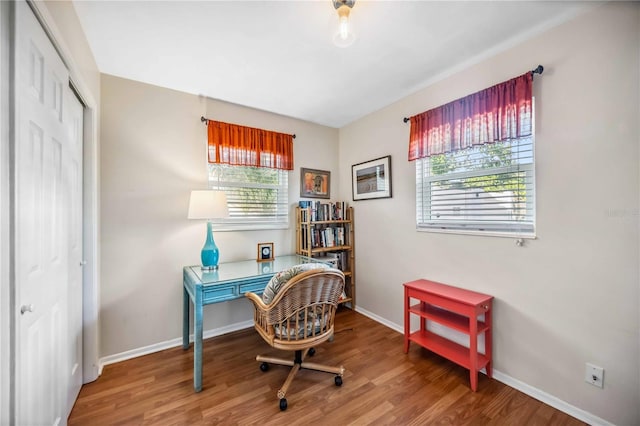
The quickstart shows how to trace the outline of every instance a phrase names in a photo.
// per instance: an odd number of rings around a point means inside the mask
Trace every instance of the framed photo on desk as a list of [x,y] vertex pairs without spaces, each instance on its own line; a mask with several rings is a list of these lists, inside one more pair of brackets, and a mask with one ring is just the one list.
[[274,243],[259,243],[257,246],[257,262],[265,262],[274,260]]

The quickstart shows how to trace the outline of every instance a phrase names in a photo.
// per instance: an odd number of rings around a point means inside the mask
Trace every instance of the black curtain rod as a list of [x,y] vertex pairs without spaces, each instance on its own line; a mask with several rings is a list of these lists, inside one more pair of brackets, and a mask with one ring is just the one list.
[[[538,66],[530,72],[533,74],[542,74],[544,70],[544,68],[542,65],[538,65]],[[409,119],[411,118],[404,117],[403,120],[404,123],[406,123],[411,120]]]
[[[201,116],[201,122],[206,123],[204,124],[208,124],[209,119],[208,119],[203,116]],[[296,137],[296,135],[294,134],[292,136],[294,140]]]

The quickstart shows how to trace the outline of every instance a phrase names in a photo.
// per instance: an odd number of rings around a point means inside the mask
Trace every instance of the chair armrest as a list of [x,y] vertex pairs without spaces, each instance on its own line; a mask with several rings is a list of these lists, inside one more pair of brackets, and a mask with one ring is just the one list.
[[261,297],[256,294],[251,292],[246,292],[245,295],[255,306],[257,310],[264,312],[268,310],[268,305],[267,305],[263,302]]
[[254,311],[254,327],[269,344],[272,344],[274,336],[273,326],[269,325],[268,322],[267,315],[269,311],[269,306],[264,303],[261,297],[252,292],[248,292],[244,295],[253,303]]

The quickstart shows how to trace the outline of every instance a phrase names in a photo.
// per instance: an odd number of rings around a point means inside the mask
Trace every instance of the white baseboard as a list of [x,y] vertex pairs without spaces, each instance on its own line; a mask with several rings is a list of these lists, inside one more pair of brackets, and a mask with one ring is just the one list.
[[[182,337],[135,349],[104,357],[99,360],[99,374],[101,375],[104,366],[160,351],[171,348],[177,347],[182,345]],[[253,320],[249,320],[213,329],[203,331],[203,339],[219,336],[228,333],[253,327]],[[188,341],[193,342],[193,334],[191,334]]]
[[550,394],[527,384],[508,375],[494,369],[493,372],[493,378],[538,400],[580,420],[591,425],[606,426],[612,426],[613,424],[597,416],[570,404]]
[[377,322],[382,324],[402,334],[404,333],[404,326],[393,323],[377,315],[358,306],[355,307],[356,312],[360,313],[372,319]]
[[[548,393],[527,384],[506,374],[499,371],[493,368],[493,378],[498,381],[546,404],[586,423],[596,426],[613,426],[611,423],[593,414],[572,405]],[[404,333],[404,326],[393,323],[379,316],[360,307],[356,307],[356,311],[402,334]],[[437,327],[438,333],[455,341],[458,340],[456,334],[447,335],[451,332],[444,327]],[[487,374],[483,368],[482,373]]]

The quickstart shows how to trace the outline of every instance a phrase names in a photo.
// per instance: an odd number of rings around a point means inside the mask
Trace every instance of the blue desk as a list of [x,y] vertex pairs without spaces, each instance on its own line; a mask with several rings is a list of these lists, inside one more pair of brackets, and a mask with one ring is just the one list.
[[266,285],[274,274],[298,264],[316,262],[312,259],[304,256],[294,255],[276,257],[274,261],[268,262],[259,262],[252,260],[224,263],[220,263],[218,271],[203,271],[200,266],[188,266],[183,268],[183,349],[189,349],[189,333],[190,329],[189,310],[189,300],[193,304],[194,310],[194,390],[199,393],[202,389],[202,354],[203,332],[203,307],[207,305],[242,298],[246,292],[262,293]]

